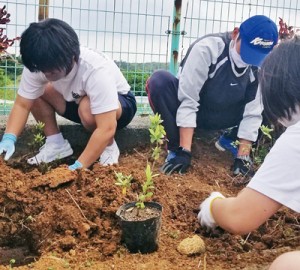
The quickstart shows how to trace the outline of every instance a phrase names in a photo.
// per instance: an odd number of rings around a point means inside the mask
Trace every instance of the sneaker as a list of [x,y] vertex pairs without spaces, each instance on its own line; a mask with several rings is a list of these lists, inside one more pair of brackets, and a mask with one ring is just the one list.
[[58,159],[61,159],[69,156],[73,154],[73,151],[68,141],[69,140],[64,140],[64,144],[63,145],[59,145],[54,143],[46,143],[39,149],[39,153],[35,156],[31,158],[28,159],[27,162],[32,165],[34,165],[42,163],[48,163]]
[[172,159],[176,157],[176,152],[169,150],[168,149],[168,154],[165,160],[165,162],[168,162]]
[[216,140],[215,146],[218,150],[222,151],[226,151],[226,150],[231,152],[234,157],[236,157],[237,156],[238,148],[235,144],[234,146],[234,141],[232,139],[226,138],[223,134],[218,140],[217,142]]
[[101,165],[106,166],[116,164],[118,163],[119,155],[120,157],[120,152],[115,140],[114,140],[112,144],[112,145],[106,147],[100,157],[99,162]]

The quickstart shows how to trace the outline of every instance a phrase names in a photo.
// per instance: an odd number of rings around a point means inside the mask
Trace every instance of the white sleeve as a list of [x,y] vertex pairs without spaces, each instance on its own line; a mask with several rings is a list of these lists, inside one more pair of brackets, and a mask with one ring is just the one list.
[[91,113],[94,114],[98,114],[118,109],[119,105],[118,100],[118,95],[117,86],[112,73],[111,74],[110,69],[101,68],[96,70],[92,73],[87,81],[86,86],[86,92],[90,99]]
[[178,127],[196,127],[196,115],[199,105],[199,95],[202,88],[208,77],[209,68],[212,64],[216,63],[218,58],[226,47],[223,41],[220,37],[207,37],[195,44],[188,55],[184,66],[179,76],[178,98],[181,103],[178,109],[176,119]]
[[21,78],[20,85],[19,84],[18,94],[23,97],[29,99],[36,99],[41,96],[42,96],[44,92],[45,86],[48,82],[48,81],[42,72],[31,72],[25,67],[24,67]]
[[246,104],[243,116],[243,118],[240,123],[237,136],[239,137],[237,138],[245,139],[254,142],[257,140],[258,132],[262,122],[262,116],[263,106],[261,94],[260,90],[260,86],[258,88],[255,99],[250,102]]
[[247,186],[248,187],[255,190],[295,211],[300,213],[300,168],[299,164],[300,156],[300,121],[298,123],[286,129],[286,130],[277,140],[275,144],[265,159],[265,160],[255,175]]

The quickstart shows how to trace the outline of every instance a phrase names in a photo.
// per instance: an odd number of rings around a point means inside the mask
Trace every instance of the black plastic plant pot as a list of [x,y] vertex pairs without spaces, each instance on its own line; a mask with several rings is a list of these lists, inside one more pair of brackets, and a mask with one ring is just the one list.
[[116,214],[119,218],[122,234],[121,241],[131,253],[142,253],[142,254],[154,252],[158,249],[159,236],[161,224],[161,220],[162,206],[155,202],[145,202],[145,209],[141,210],[137,209],[134,202],[122,205],[118,210]]

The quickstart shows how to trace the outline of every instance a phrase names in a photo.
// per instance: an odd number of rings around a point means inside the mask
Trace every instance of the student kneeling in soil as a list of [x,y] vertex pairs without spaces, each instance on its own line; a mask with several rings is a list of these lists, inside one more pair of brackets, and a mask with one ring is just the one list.
[[[299,213],[300,211],[300,169],[299,165],[300,157],[300,49],[300,36],[296,36],[291,40],[285,41],[276,47],[265,60],[262,66],[260,78],[262,97],[265,112],[272,123],[279,123],[287,127],[286,131],[281,135],[267,156],[264,162],[250,182],[236,197],[226,198],[219,192],[213,192],[205,201],[201,203],[198,218],[201,226],[211,229],[217,226],[217,225],[230,232],[236,234],[245,234],[257,228],[276,212],[283,205]],[[280,269],[291,270],[300,269],[300,251],[285,254],[276,259],[271,266],[270,270]]]
[[[161,114],[168,141],[168,154],[165,163],[160,170],[169,175],[174,172],[185,173],[191,164],[192,154],[192,140],[195,129],[219,130],[232,128],[230,132],[223,134],[216,143],[216,147],[221,151],[229,150],[234,156],[233,175],[248,174],[252,163],[250,156],[251,144],[257,140],[258,131],[262,121],[262,107],[258,98],[257,90],[258,86],[257,76],[258,68],[265,57],[277,43],[278,35],[276,24],[267,17],[262,15],[257,15],[249,18],[242,23],[240,27],[228,32],[207,35],[196,40],[189,48],[185,57],[180,65],[179,71],[176,77],[164,70],[156,71],[147,82],[146,88],[151,106],[154,112]],[[239,139],[238,148],[232,144]]]
[[74,170],[81,167],[87,168],[100,157],[99,161],[103,166],[118,163],[119,149],[114,139],[115,131],[128,125],[135,115],[136,109],[136,103],[134,95],[130,91],[130,87],[117,65],[103,53],[79,46],[78,36],[69,24],[57,19],[47,19],[41,22],[31,24],[21,36],[20,51],[24,67],[17,97],[9,117],[6,129],[0,144],[0,154],[6,151],[5,160],[9,159],[15,151],[15,142],[22,131],[31,112],[36,120],[45,123],[44,132],[46,136],[46,143],[40,148],[40,152],[34,157],[28,159],[28,164],[46,163],[72,155],[73,151],[69,143],[60,132],[56,120],[55,113],[74,122],[82,124],[86,129],[93,132],[84,150],[73,165],[68,168]]

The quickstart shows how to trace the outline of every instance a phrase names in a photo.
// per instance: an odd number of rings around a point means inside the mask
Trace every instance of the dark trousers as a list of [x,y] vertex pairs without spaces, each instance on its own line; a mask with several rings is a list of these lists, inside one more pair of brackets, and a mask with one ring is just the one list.
[[179,133],[179,129],[176,123],[176,116],[177,110],[180,104],[178,100],[178,79],[169,72],[164,70],[160,70],[155,72],[154,72],[147,82],[146,87],[146,92],[147,92],[150,105],[154,113],[160,114],[163,121],[163,125],[165,129],[167,135],[168,143],[168,150],[175,151],[179,146],[179,142],[180,138]]
[[[176,123],[176,116],[178,108],[180,104],[178,97],[178,84],[179,80],[173,75],[169,72],[164,70],[160,70],[153,73],[146,83],[146,92],[147,92],[150,105],[154,113],[159,113],[163,121],[163,125],[165,129],[167,135],[168,143],[168,150],[175,151],[179,146],[180,138],[179,133],[179,129]],[[223,135],[227,138],[234,141],[238,139],[237,135],[239,123],[233,127],[224,127],[225,131]],[[197,120],[197,127],[202,128],[201,121],[201,117],[199,117],[199,113],[198,111]],[[263,113],[263,122],[262,124],[270,126]],[[260,129],[259,134],[257,141],[262,135]]]
[[[137,110],[136,101],[135,97],[130,91],[126,94],[118,94],[118,98],[120,103],[122,107],[122,114],[120,118],[117,122],[117,130],[121,129],[125,127],[130,123],[134,116]],[[77,103],[73,102],[66,102],[66,110],[64,114],[61,116],[63,117],[76,123],[77,123],[81,124],[81,120],[78,113],[78,109],[79,105]]]
[[[159,113],[163,121],[163,125],[165,129],[167,135],[168,143],[168,150],[175,151],[179,146],[180,140],[179,129],[176,123],[176,116],[178,108],[180,104],[178,97],[178,84],[179,80],[173,75],[169,72],[164,70],[160,70],[155,72],[148,80],[146,86],[146,92],[147,92],[150,105],[154,113]],[[231,129],[226,131],[223,135],[235,141],[237,137],[238,126],[236,126]],[[197,120],[197,126],[200,128],[204,128],[201,124],[201,117],[199,117],[199,113],[198,111]]]

